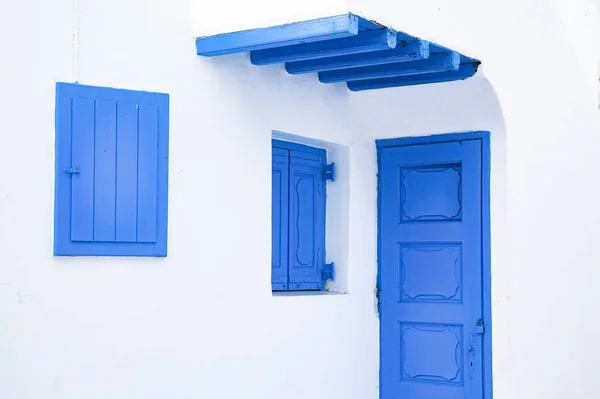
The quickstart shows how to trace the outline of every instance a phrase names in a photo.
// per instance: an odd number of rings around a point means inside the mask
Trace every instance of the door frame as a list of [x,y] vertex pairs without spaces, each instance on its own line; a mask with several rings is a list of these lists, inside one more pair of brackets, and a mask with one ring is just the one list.
[[[381,302],[380,297],[381,279],[381,225],[380,221],[381,203],[381,197],[379,187],[379,179],[381,168],[381,148],[406,146],[420,144],[428,144],[468,140],[481,140],[481,156],[482,168],[481,173],[482,201],[481,205],[482,219],[482,311],[485,322],[485,331],[483,338],[482,364],[483,368],[483,399],[493,399],[492,362],[492,321],[491,298],[491,239],[490,216],[490,131],[474,131],[473,132],[438,134],[426,136],[414,136],[408,137],[376,140],[378,174],[377,205],[377,273],[376,286],[378,314],[380,321],[380,338],[381,336]],[[381,382],[381,352],[380,357],[379,378]],[[381,383],[379,383],[379,393],[381,398]],[[380,339],[380,351],[381,349],[381,337]]]

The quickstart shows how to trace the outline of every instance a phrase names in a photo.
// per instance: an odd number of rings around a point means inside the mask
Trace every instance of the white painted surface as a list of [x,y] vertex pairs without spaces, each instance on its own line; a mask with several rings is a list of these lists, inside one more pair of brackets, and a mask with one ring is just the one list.
[[[201,1],[79,0],[75,30],[72,0],[26,0],[0,4],[0,34],[3,46],[0,80],[4,95],[0,97],[0,330],[0,399],[142,398],[359,399],[378,397],[378,326],[373,300],[376,272],[376,157],[373,139],[468,130],[492,131],[492,193],[495,398],[499,399],[536,398],[591,398],[600,396],[600,389],[595,383],[598,326],[593,317],[597,301],[598,260],[594,251],[600,232],[600,215],[597,211],[600,135],[596,90],[599,58],[598,13],[591,1],[569,6],[556,2],[512,1],[485,3],[473,0],[394,3],[382,0],[287,3],[230,1],[217,4]],[[75,68],[80,83],[167,92],[171,97],[169,255],[167,259],[52,258],[53,196],[54,83],[73,80],[73,31],[79,31]],[[342,85],[320,85],[314,75],[288,76],[280,66],[253,68],[244,54],[206,60],[195,55],[193,37],[209,31],[270,25],[289,20],[331,15],[344,5],[375,19],[483,59],[485,73],[465,82],[352,94]],[[347,211],[347,233],[338,242],[340,256],[347,255],[346,295],[273,297],[270,291],[270,141],[273,129],[338,145],[342,160],[347,150]]]
[[[414,96],[394,109],[415,117],[406,122],[392,114],[377,123],[390,127],[396,118],[400,132],[388,129],[375,135],[382,137],[392,137],[405,133],[416,134],[469,129],[486,129],[492,131],[492,260],[494,379],[495,399],[538,398],[546,399],[600,397],[596,376],[600,324],[593,318],[600,296],[596,287],[600,262],[595,252],[600,231],[600,215],[597,211],[600,135],[600,114],[597,107],[598,69],[600,62],[600,4],[593,0],[539,2],[534,0],[482,2],[476,0],[391,2],[383,0],[351,0],[351,9],[374,19],[481,59],[483,75],[466,82],[438,88],[412,88],[401,91],[398,96]],[[386,105],[398,98],[390,91],[368,94],[374,103],[387,96]]]
[[348,5],[346,0],[305,0],[300,2],[289,0],[264,0],[256,1],[222,0],[211,2],[200,0],[189,0],[191,7],[190,14],[194,36],[198,37],[283,24],[306,20],[343,14],[348,12]]

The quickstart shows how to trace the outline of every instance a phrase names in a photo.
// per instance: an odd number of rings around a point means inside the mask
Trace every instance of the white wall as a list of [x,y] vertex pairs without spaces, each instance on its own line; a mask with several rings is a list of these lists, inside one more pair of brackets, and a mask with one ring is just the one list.
[[[72,34],[73,6],[71,0],[43,1],[30,0],[0,5],[0,35],[5,43],[0,73],[4,96],[0,96],[0,249],[0,399],[157,398],[364,398],[377,396],[378,325],[374,310],[375,262],[375,234],[363,236],[358,221],[346,220],[353,241],[367,242],[372,251],[354,255],[345,280],[348,295],[273,297],[270,290],[271,138],[273,129],[345,145],[358,133],[347,118],[349,91],[321,86],[314,77],[289,79],[280,68],[252,68],[245,55],[206,60],[195,54],[189,1],[151,2],[141,0],[79,1],[76,75],[80,83],[166,92],[171,95],[169,240],[169,256],[165,259],[52,258],[54,129],[54,82],[73,80]],[[357,213],[361,205],[348,203],[346,213]]]
[[[600,64],[600,4],[591,0],[541,2],[520,0],[485,2],[470,0],[448,2],[436,0],[422,1],[351,0],[351,9],[377,21],[456,49],[484,61],[480,73],[473,80],[455,84],[456,91],[440,87],[402,90],[400,108],[420,117],[405,121],[399,116],[389,115],[387,126],[393,126],[393,117],[401,130],[416,134],[469,129],[486,129],[492,131],[492,266],[494,378],[494,398],[588,398],[600,396],[600,388],[595,380],[600,324],[593,318],[600,296],[596,287],[600,263],[594,249],[600,236],[600,216],[597,211],[600,135],[600,114],[598,110],[598,75]],[[399,134],[390,129],[376,133],[376,137],[393,137]],[[482,104],[470,104],[465,98],[485,104],[486,115],[481,115]],[[373,103],[382,100],[379,94],[371,94]],[[488,114],[494,107],[503,114]],[[389,98],[397,99],[396,94],[386,93]],[[498,107],[493,106],[493,97],[497,97]],[[446,119],[452,111],[455,118]],[[422,99],[429,93],[428,102]],[[423,113],[429,107],[428,117]]]
[[[581,40],[581,32],[594,32],[597,12],[581,17],[592,6],[581,3],[566,10],[532,1],[482,3],[474,0],[447,2],[332,1],[297,4],[230,0],[219,5],[203,1],[77,0],[78,44],[73,58],[74,0],[1,2],[0,31],[3,47],[0,80],[4,95],[0,97],[0,288],[0,399],[140,398],[376,398],[378,390],[378,325],[373,300],[376,272],[376,138],[471,130],[492,131],[492,176],[494,363],[496,399],[598,397],[600,389],[593,383],[598,325],[593,321],[598,263],[593,252],[600,228],[596,207],[597,149],[600,143],[597,96],[598,37]],[[86,84],[160,91],[171,94],[169,256],[165,259],[52,258],[53,198],[54,83],[76,79]],[[283,21],[336,14],[344,5],[375,19],[483,59],[484,74],[463,82],[351,94],[343,85],[320,85],[314,76],[288,76],[280,66],[253,68],[244,54],[206,60],[195,55],[193,37],[208,32],[275,24]],[[349,192],[345,282],[348,294],[274,297],[270,293],[270,140],[273,129],[338,145],[349,154],[346,178]],[[596,61],[596,76],[585,64]]]
[[301,2],[289,0],[266,0],[254,1],[222,0],[210,3],[202,0],[189,0],[191,5],[190,14],[192,25],[192,30],[195,36],[199,37],[248,29],[259,28],[300,21],[343,14],[348,12],[348,5],[346,0],[305,0]]

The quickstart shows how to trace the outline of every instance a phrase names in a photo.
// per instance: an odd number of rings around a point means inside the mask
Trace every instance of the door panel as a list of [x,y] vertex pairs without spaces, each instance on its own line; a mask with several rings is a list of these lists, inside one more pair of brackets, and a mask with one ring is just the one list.
[[381,337],[381,399],[483,399],[482,330],[476,327],[482,317],[481,188],[481,140],[463,141],[384,148],[380,148],[380,265]]

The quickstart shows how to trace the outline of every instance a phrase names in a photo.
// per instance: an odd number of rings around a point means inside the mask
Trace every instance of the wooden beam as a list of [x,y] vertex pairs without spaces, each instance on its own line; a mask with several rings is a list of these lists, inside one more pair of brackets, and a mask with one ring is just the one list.
[[460,64],[460,53],[452,52],[447,54],[438,54],[430,55],[426,60],[388,64],[364,67],[353,68],[329,71],[319,73],[319,80],[323,83],[330,83],[359,80],[371,79],[424,74],[442,72],[457,71]]
[[429,56],[429,42],[417,40],[417,41],[397,43],[396,49],[334,57],[330,57],[313,60],[286,63],[286,71],[292,75],[299,74],[317,72],[359,67],[378,65],[401,62],[406,62],[427,59]]
[[251,51],[281,46],[286,46],[353,36],[358,35],[358,17],[352,14],[345,14],[338,16],[323,18],[271,27],[248,30],[200,38],[196,38],[196,49],[198,55],[207,56],[213,56]]
[[385,88],[427,84],[453,81],[466,79],[472,76],[476,73],[479,63],[461,64],[458,71],[448,72],[443,72],[417,75],[388,78],[374,79],[354,81],[348,81],[347,86],[352,91],[361,91]]
[[331,40],[324,40],[316,42],[274,48],[254,51],[251,52],[251,62],[255,65],[263,65],[310,60],[344,55],[365,53],[380,50],[387,50],[396,48],[396,33],[387,29],[382,29],[374,31],[368,31],[362,32],[352,37],[342,38]]

